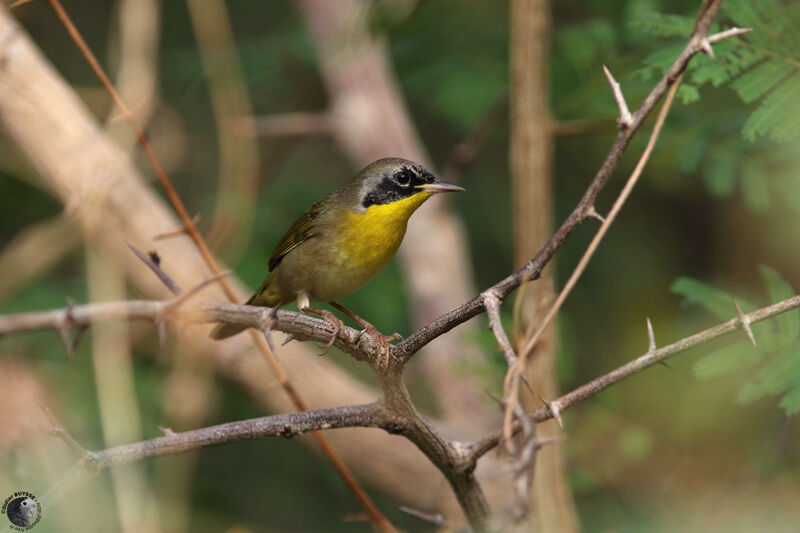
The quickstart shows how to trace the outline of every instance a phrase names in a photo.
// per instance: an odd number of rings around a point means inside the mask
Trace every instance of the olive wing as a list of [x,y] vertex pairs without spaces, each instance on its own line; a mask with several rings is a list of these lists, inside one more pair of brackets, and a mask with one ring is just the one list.
[[315,229],[317,217],[319,213],[319,209],[317,204],[315,204],[295,221],[292,225],[286,232],[278,243],[269,260],[269,271],[271,272],[289,252],[301,244],[315,235]]

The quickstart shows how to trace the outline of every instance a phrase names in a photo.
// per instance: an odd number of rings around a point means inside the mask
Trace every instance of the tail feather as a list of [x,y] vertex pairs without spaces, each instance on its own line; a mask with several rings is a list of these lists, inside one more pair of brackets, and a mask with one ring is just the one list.
[[[246,301],[244,305],[254,305],[259,306],[274,307],[281,304],[281,299],[277,294],[273,294],[269,289],[272,276],[270,275],[264,282],[260,288]],[[220,340],[229,338],[249,328],[243,325],[235,324],[220,323],[211,330],[209,337],[215,340]]]

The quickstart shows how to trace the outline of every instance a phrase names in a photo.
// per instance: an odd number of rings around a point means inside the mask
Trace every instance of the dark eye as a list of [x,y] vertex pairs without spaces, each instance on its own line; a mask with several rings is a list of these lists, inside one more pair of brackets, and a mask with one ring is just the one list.
[[409,172],[405,171],[398,171],[394,176],[395,182],[399,185],[404,186],[408,186],[411,181],[411,176]]

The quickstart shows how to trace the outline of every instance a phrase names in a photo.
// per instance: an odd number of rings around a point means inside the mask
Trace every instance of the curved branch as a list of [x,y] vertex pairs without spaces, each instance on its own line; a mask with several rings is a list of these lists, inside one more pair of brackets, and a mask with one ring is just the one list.
[[[741,329],[747,332],[751,324],[768,319],[780,314],[800,307],[800,294],[746,314],[740,314],[735,318],[679,340],[656,350],[651,324],[648,318],[648,333],[649,347],[646,353],[620,367],[579,387],[527,415],[536,422],[560,417],[560,412],[635,374],[672,356],[731,332]],[[504,435],[502,429],[466,445],[468,460],[476,460],[499,444]],[[517,420],[513,426],[513,433],[520,431],[520,424]]]
[[704,3],[693,32],[686,46],[630,118],[629,122],[621,129],[606,158],[573,211],[541,250],[526,265],[487,289],[483,293],[422,327],[392,349],[392,354],[402,360],[408,360],[419,350],[434,339],[486,310],[487,297],[498,296],[502,299],[526,281],[537,279],[544,268],[578,225],[588,218],[593,218],[595,211],[594,205],[596,198],[607,182],[630,141],[663,96],[685,69],[692,58],[699,53],[707,51],[708,44],[747,31],[739,29],[736,33],[730,30],[709,36],[707,32],[722,0],[711,0]]
[[[97,451],[81,450],[83,456],[75,466],[42,497],[43,501],[54,502],[71,489],[88,480],[110,467],[162,456],[177,455],[205,447],[251,439],[280,436],[286,438],[313,431],[349,427],[389,427],[392,420],[380,402],[368,404],[347,406],[275,415],[226,423],[194,430],[176,433],[167,430],[165,436]],[[64,428],[59,428],[60,436],[64,436]]]
[[[222,302],[185,302],[181,295],[173,299],[165,301],[137,300],[95,303],[82,305],[70,305],[65,308],[0,316],[0,337],[18,333],[52,330],[70,336],[74,330],[81,330],[96,323],[123,320],[140,320],[149,321],[160,327],[174,320],[180,320],[190,323],[224,322],[243,325],[264,331],[275,330],[290,334],[295,340],[326,342],[337,332],[327,321],[296,312]],[[337,334],[334,346],[358,359],[379,365],[384,361],[382,343],[367,333],[345,326]]]

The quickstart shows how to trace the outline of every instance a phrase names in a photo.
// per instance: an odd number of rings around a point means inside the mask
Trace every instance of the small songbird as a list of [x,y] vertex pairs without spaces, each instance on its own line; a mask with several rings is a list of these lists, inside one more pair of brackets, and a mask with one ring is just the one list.
[[[463,191],[462,187],[438,180],[424,165],[400,158],[384,158],[371,163],[344,186],[328,194],[309,208],[284,234],[269,259],[269,275],[246,304],[275,308],[296,300],[298,309],[325,317],[329,321],[333,320],[330,312],[310,308],[310,301],[329,302],[365,327],[376,332],[370,324],[345,309],[335,301],[361,288],[387,265],[400,246],[410,217],[417,208],[435,193]],[[245,326],[220,323],[212,330],[210,336],[215,339],[224,339],[245,330]]]

